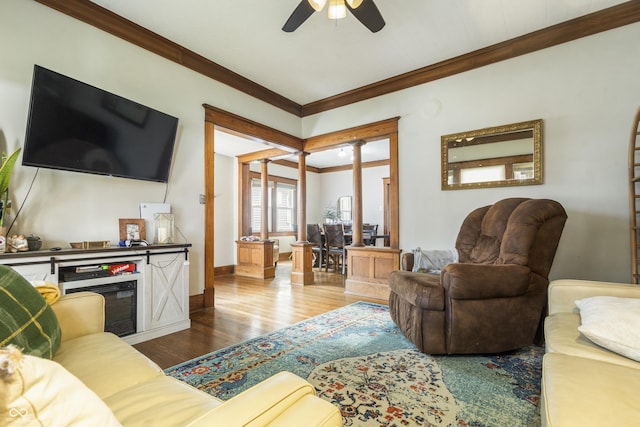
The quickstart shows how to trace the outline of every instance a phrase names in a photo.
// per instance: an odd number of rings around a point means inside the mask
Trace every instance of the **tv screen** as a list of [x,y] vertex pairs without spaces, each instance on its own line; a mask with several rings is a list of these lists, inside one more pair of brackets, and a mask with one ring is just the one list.
[[29,114],[23,152],[23,165],[113,176],[167,183],[174,148],[178,119],[169,115],[39,66],[35,64]]

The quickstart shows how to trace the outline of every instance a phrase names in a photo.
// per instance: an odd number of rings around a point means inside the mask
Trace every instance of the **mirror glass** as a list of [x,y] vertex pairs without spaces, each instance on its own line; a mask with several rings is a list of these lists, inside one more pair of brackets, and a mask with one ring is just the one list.
[[442,190],[473,188],[542,184],[542,119],[441,136],[442,168]]
[[337,214],[340,221],[352,221],[352,196],[342,196],[338,198],[337,205]]

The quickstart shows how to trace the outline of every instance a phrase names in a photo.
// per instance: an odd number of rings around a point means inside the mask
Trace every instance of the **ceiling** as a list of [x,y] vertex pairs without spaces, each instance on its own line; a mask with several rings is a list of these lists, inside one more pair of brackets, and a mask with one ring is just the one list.
[[626,0],[374,0],[386,22],[386,27],[373,34],[351,15],[337,21],[328,20],[325,10],[315,13],[293,33],[285,33],[280,29],[301,0],[137,0],[133,1],[111,0],[92,0],[97,4],[173,41],[299,104],[305,104],[426,66],[621,3]]
[[[97,4],[301,105],[327,98],[461,55],[622,3],[627,0],[374,0],[387,25],[379,32],[373,34],[351,15],[336,21],[329,20],[325,10],[315,13],[293,33],[285,33],[280,29],[301,0],[139,0],[133,1],[111,0],[92,0]],[[245,154],[236,151],[256,148],[255,142],[247,141],[248,147],[243,144],[225,144],[238,149],[232,152],[222,153],[228,155]],[[306,163],[314,165],[311,157]]]
[[[216,141],[216,153],[232,157],[239,156],[271,148],[264,145],[252,139],[244,138],[235,134],[230,134],[216,129],[214,137]],[[326,150],[309,154],[305,159],[305,163],[309,166],[317,168],[327,168],[345,165],[352,164],[351,147],[344,147],[342,148]],[[389,148],[388,139],[368,142],[361,147],[361,162],[366,163],[389,159]],[[298,163],[297,154],[293,153],[290,157],[280,157],[279,159]]]

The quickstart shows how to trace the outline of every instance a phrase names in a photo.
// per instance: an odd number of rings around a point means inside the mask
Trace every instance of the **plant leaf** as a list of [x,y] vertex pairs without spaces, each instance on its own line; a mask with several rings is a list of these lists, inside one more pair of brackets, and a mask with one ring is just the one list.
[[11,174],[17,159],[20,153],[21,149],[20,147],[9,156],[7,157],[0,168],[0,195],[5,194],[8,190]]

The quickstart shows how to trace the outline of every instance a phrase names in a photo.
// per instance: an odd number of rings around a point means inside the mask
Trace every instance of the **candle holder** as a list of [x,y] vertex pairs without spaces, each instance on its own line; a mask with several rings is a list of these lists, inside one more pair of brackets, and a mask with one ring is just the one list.
[[154,213],[154,244],[165,244],[174,243],[174,215],[170,213]]

